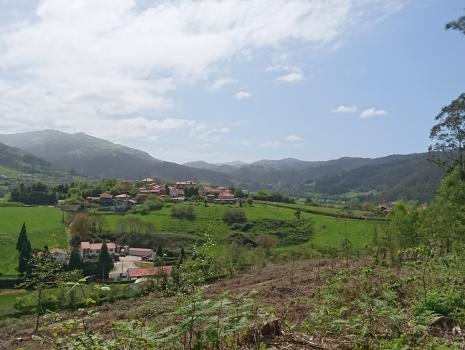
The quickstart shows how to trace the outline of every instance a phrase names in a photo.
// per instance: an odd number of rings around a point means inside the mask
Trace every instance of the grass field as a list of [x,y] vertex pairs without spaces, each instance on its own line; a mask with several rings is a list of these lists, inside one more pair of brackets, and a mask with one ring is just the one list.
[[[64,227],[61,221],[61,213],[58,209],[47,207],[0,207],[0,255],[2,259],[0,263],[0,272],[7,274],[14,274],[17,263],[17,256],[15,248],[16,241],[22,222],[27,222],[28,235],[34,248],[40,248],[47,244],[50,247],[66,247],[66,236]],[[231,206],[216,205],[210,204],[207,208],[203,204],[185,204],[194,206],[195,219],[191,220],[171,217],[171,207],[169,206],[146,215],[134,214],[119,215],[113,214],[104,214],[109,229],[113,231],[117,230],[119,221],[134,217],[155,224],[157,234],[166,235],[177,235],[181,237],[200,237],[208,230],[218,244],[213,254],[223,254],[226,244],[224,240],[232,233],[231,226],[224,223],[222,219],[224,212]],[[340,248],[343,239],[348,238],[356,249],[372,244],[376,227],[383,224],[378,222],[359,220],[338,219],[333,217],[302,212],[301,216],[302,224],[312,222],[314,231],[309,242],[299,246],[304,249],[308,246]],[[257,224],[271,221],[296,222],[295,209],[256,203],[252,206],[244,206],[248,222]],[[33,297],[33,294],[20,290],[5,290],[0,292],[0,317],[13,314],[17,312],[14,308],[15,298],[26,296]],[[289,251],[293,246],[276,248],[284,252]],[[123,292],[118,285],[115,291],[118,295]]]
[[0,207],[0,272],[4,274],[16,274],[15,269],[17,265],[17,253],[15,247],[17,239],[22,223],[25,222],[27,227],[27,233],[33,248],[42,248],[47,244],[49,248],[56,247],[66,247],[66,235],[64,226],[61,221],[62,217],[61,211],[55,208],[47,207]]
[[[219,242],[228,236],[231,231],[230,226],[224,223],[222,219],[224,212],[229,206],[210,204],[207,208],[202,204],[194,205],[195,220],[172,218],[171,213],[171,207],[166,207],[158,211],[154,211],[147,215],[128,214],[123,216],[121,215],[105,214],[106,220],[111,230],[117,230],[119,221],[126,218],[137,217],[144,221],[154,224],[157,232],[165,232],[194,235],[198,237],[209,230],[215,240]],[[339,219],[327,216],[302,212],[301,216],[303,221],[311,221],[314,226],[314,234],[311,241],[314,245],[324,247],[339,247],[342,241],[347,237],[355,248],[361,248],[372,243],[375,228],[380,223],[360,220],[349,220]],[[294,208],[278,207],[266,204],[257,203],[252,206],[244,206],[248,221],[274,220],[289,221],[296,221]]]
[[[37,291],[28,291],[21,289],[5,289],[0,291],[0,318],[17,314],[21,312],[26,314],[35,312],[35,307],[37,303]],[[110,284],[110,291],[100,291],[95,288],[96,284],[84,285],[85,296],[90,297],[97,301],[102,297],[104,301],[110,296],[112,301],[119,299],[136,296],[138,294],[131,287],[126,284]],[[80,287],[74,288],[74,292],[71,292],[71,287],[67,286],[44,290],[43,295],[44,303],[48,300],[56,301],[60,304],[69,306],[72,297],[76,305],[82,302],[83,294]],[[15,309],[15,304],[20,300],[22,305],[22,310]]]
[[286,208],[290,208],[294,209],[299,208],[305,211],[310,211],[316,214],[326,215],[349,215],[358,218],[367,217],[371,217],[374,215],[368,211],[360,210],[352,210],[349,212],[343,208],[337,207],[326,207],[310,205],[307,205],[300,203],[293,204],[289,203],[265,202],[260,202],[273,206]]

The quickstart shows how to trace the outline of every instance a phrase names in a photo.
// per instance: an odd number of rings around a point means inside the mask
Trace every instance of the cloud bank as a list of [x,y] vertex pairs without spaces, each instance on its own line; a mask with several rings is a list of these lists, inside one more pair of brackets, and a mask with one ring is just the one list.
[[[203,123],[191,118],[181,118],[170,115],[170,110],[177,102],[173,95],[179,87],[207,80],[213,90],[237,82],[231,78],[213,79],[213,72],[225,62],[239,60],[244,54],[267,48],[274,52],[286,52],[288,45],[297,42],[316,47],[331,43],[359,24],[378,19],[401,8],[403,0],[297,0],[157,1],[150,7],[133,0],[43,0],[38,3],[34,17],[18,20],[9,20],[0,26],[0,128],[4,133],[47,128],[54,128],[66,131],[82,131],[116,140],[134,137],[156,137],[158,133],[183,130],[188,136],[191,128],[201,128],[200,135],[225,134],[220,127]],[[303,72],[297,71],[277,77],[278,81],[288,83],[298,82],[304,78]],[[251,96],[249,92],[242,91],[236,94],[236,98],[245,99]],[[381,111],[365,112],[362,117],[368,117]]]

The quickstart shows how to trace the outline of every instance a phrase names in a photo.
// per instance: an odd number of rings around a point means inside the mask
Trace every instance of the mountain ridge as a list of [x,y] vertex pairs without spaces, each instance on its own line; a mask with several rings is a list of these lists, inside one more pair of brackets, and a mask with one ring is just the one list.
[[265,159],[249,163],[240,161],[220,163],[210,163],[203,161],[197,161],[180,164],[158,159],[143,151],[121,145],[83,133],[70,134],[50,129],[36,132],[16,134],[0,134],[0,142],[42,159],[55,168],[91,178],[100,178],[111,177],[137,180],[146,177],[155,177],[162,180],[175,181],[187,180],[227,186],[236,186],[253,191],[261,190],[280,191],[300,197],[310,196],[316,193],[329,196],[339,196],[349,192],[362,193],[374,193],[380,198],[394,199],[394,197],[409,199],[430,200],[444,173],[427,161],[428,153],[396,154],[376,158],[346,157],[325,161],[307,161],[289,157],[275,160]]

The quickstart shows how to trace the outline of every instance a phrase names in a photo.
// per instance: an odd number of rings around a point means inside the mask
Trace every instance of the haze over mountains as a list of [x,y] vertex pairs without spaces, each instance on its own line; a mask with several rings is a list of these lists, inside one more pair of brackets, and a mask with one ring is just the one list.
[[214,184],[235,185],[254,191],[260,189],[281,191],[301,197],[317,193],[328,196],[341,195],[348,192],[368,193],[378,199],[391,200],[401,198],[425,201],[431,198],[443,174],[441,170],[429,162],[427,154],[393,155],[374,159],[346,157],[327,161],[304,161],[292,158],[277,160],[262,160],[248,164],[240,161],[216,164],[199,161],[190,162],[182,165],[157,159],[145,152],[81,133],[71,134],[51,130],[32,132],[0,135],[0,150],[3,150],[0,162],[2,166],[22,167],[31,171],[38,168],[54,168],[93,178],[115,177],[136,180],[147,176],[174,181],[187,179]]

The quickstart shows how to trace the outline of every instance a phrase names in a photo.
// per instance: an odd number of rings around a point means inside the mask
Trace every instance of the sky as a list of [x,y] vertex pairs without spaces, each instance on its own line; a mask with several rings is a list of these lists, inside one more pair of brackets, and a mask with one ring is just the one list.
[[46,129],[85,133],[144,150],[157,158],[180,163],[199,160],[217,163],[237,160],[250,161],[291,157],[307,160],[325,160],[348,156],[372,157],[427,151],[429,131],[442,107],[464,92],[465,35],[445,29],[445,24],[465,14],[463,0],[202,0],[193,1],[177,0],[0,0],[0,133],[12,133]]

